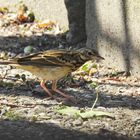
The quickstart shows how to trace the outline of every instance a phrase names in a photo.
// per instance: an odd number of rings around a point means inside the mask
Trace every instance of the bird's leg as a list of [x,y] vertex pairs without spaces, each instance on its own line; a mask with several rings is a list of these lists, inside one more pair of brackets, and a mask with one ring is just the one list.
[[52,90],[58,93],[67,99],[73,98],[69,96],[57,89],[57,82],[58,81],[54,80],[52,82]]
[[41,80],[40,85],[46,92],[51,98],[52,96],[51,92],[47,89],[45,85],[45,81],[43,80]]

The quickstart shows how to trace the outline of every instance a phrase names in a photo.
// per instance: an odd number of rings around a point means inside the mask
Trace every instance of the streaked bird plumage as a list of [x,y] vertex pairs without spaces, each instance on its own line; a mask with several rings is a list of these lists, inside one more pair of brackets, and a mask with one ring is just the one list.
[[58,80],[73,71],[74,71],[82,65],[87,61],[91,60],[95,61],[96,60],[105,59],[99,55],[95,50],[87,48],[81,48],[83,49],[73,50],[49,50],[42,52],[37,53],[29,55],[24,57],[16,58],[4,61],[0,61],[0,65],[9,65],[14,66],[21,69],[26,70],[37,76],[37,77],[41,79],[41,85],[44,90],[50,95],[48,96],[52,96],[52,95],[49,90],[45,87],[45,82],[48,80],[52,81],[52,90],[56,91],[58,93],[67,98],[69,98],[70,97],[57,89],[57,80]]

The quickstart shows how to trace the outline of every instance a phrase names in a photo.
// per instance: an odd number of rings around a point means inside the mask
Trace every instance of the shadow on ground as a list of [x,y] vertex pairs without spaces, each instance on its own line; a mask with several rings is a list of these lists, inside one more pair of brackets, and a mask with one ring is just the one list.
[[68,47],[68,46],[65,39],[65,32],[64,34],[54,35],[50,35],[44,34],[41,36],[33,35],[29,37],[24,36],[26,37],[11,36],[3,37],[5,36],[0,36],[0,51],[3,51],[17,54],[22,53],[24,53],[24,48],[29,45],[33,47],[35,52],[41,51],[49,49],[54,49],[59,47],[60,44],[63,49]]
[[[123,93],[119,94],[116,94],[117,90],[113,91],[110,91],[114,88],[127,87],[129,86],[121,84],[120,85],[116,84],[110,84],[110,88],[112,88],[111,90],[107,91],[102,90],[102,87],[99,91],[99,97],[97,103],[97,107],[100,106],[110,108],[118,107],[122,107],[132,109],[140,109],[140,99],[138,96],[134,97],[128,94],[129,95],[123,95]],[[66,101],[63,103],[66,105],[74,106],[79,107],[81,108],[86,106],[88,107],[92,107],[97,95],[97,91],[94,89],[88,89],[88,88],[84,86],[80,87],[80,86],[76,88],[73,88],[65,87],[61,90],[63,91],[69,95],[72,96],[76,99],[76,102]],[[30,97],[43,100],[48,98],[49,97],[43,90],[40,92],[30,91],[35,89],[35,85],[34,83],[32,88],[27,85],[16,85],[9,87],[1,86],[0,89],[1,90],[0,95],[9,96],[15,96],[20,97],[22,98],[23,96],[28,97]],[[63,98],[63,97],[56,93],[52,94],[56,97],[56,99],[59,98],[59,97]],[[43,106],[47,107],[48,105],[44,104],[40,104]],[[104,84],[104,86],[109,84],[106,83],[103,83],[100,85]],[[53,100],[51,101],[55,100],[55,99],[51,99]],[[137,88],[137,85],[136,86]]]
[[107,129],[102,129],[97,132],[94,131],[89,134],[84,132],[82,132],[75,130],[71,130],[63,128],[60,128],[60,127],[50,123],[36,123],[25,121],[10,121],[6,120],[0,122],[0,139],[3,140],[13,140],[17,139],[22,140],[48,140],[69,140],[73,139],[74,140],[135,140],[134,138],[130,137],[124,136],[115,132],[106,130]]

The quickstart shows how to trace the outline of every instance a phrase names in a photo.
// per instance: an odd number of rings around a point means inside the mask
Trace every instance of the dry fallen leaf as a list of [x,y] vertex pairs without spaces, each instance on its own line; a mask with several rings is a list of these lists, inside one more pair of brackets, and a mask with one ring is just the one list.
[[53,21],[49,20],[47,20],[37,23],[37,27],[43,29],[41,28],[46,29],[52,29],[53,27],[54,25],[55,27],[55,23]]
[[20,5],[19,5],[17,13],[17,20],[22,23],[27,22],[33,22],[35,18],[34,15],[34,13],[28,10],[27,6],[24,4]]

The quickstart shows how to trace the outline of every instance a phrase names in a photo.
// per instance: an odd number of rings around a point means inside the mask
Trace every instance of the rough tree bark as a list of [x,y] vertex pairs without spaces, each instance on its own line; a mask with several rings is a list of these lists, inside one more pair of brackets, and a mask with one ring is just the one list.
[[86,36],[85,19],[85,14],[86,4],[85,6],[86,0],[65,0],[65,4],[68,12],[69,28],[69,31],[66,36],[67,42],[71,44],[75,44],[81,41],[86,40]]

